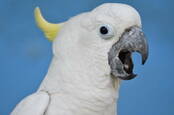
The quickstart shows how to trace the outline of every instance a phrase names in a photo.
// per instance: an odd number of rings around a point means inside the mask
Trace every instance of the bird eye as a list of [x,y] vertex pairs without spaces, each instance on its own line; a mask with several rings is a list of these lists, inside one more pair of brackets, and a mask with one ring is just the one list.
[[114,33],[113,28],[109,25],[101,25],[99,28],[99,35],[104,39],[108,39],[114,36]]

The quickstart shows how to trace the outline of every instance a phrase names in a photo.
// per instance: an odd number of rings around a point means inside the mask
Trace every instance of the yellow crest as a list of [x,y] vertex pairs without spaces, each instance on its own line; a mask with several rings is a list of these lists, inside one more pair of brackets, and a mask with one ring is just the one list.
[[63,24],[64,23],[56,24],[50,23],[45,20],[42,15],[39,8],[37,8],[39,7],[35,8],[35,13],[34,11],[35,17],[36,22],[38,26],[41,30],[42,30],[49,41],[54,41],[54,39],[55,39]]

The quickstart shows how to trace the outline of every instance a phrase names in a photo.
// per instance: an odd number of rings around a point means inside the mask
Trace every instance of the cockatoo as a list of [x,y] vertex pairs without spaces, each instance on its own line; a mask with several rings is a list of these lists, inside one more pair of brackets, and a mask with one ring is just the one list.
[[142,63],[144,64],[148,56],[148,46],[147,41],[141,27],[141,20],[139,14],[135,9],[128,5],[117,3],[106,3],[96,8],[90,12],[83,13],[72,18],[65,22],[58,24],[49,23],[42,16],[39,8],[35,8],[35,16],[37,24],[41,29],[49,40],[53,42],[53,57],[47,74],[37,91],[24,99],[18,104],[11,114],[12,115],[117,115],[116,103],[118,98],[119,86],[120,80],[128,80],[133,78],[137,75],[133,73],[133,62],[131,56],[132,52],[139,52],[142,57]]

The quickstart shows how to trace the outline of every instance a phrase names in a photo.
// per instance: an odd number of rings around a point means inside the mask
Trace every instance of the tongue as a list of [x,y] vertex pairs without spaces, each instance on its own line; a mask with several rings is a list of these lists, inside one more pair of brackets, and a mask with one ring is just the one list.
[[132,74],[133,72],[133,64],[131,56],[131,53],[128,51],[121,51],[119,55],[119,57],[124,66],[124,69],[128,74]]
[[131,54],[132,53],[127,53],[125,56],[125,58],[123,62],[124,66],[124,70],[129,74],[132,74],[133,72],[133,66],[134,66],[132,61]]

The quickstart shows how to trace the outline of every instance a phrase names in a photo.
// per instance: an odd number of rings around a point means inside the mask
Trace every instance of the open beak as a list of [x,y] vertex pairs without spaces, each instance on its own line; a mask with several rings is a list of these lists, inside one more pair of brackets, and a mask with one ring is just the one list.
[[146,61],[148,57],[148,45],[144,34],[141,29],[142,28],[136,27],[138,26],[134,26],[125,30],[125,31],[122,35],[118,42],[114,44],[113,45],[108,53],[108,60],[111,70],[111,75],[115,77],[117,77],[124,80],[129,80],[134,78],[135,76],[136,78],[136,74],[133,73],[133,67],[134,65],[132,59],[132,54],[133,52],[137,52],[141,54],[142,58],[142,63],[143,65]]

